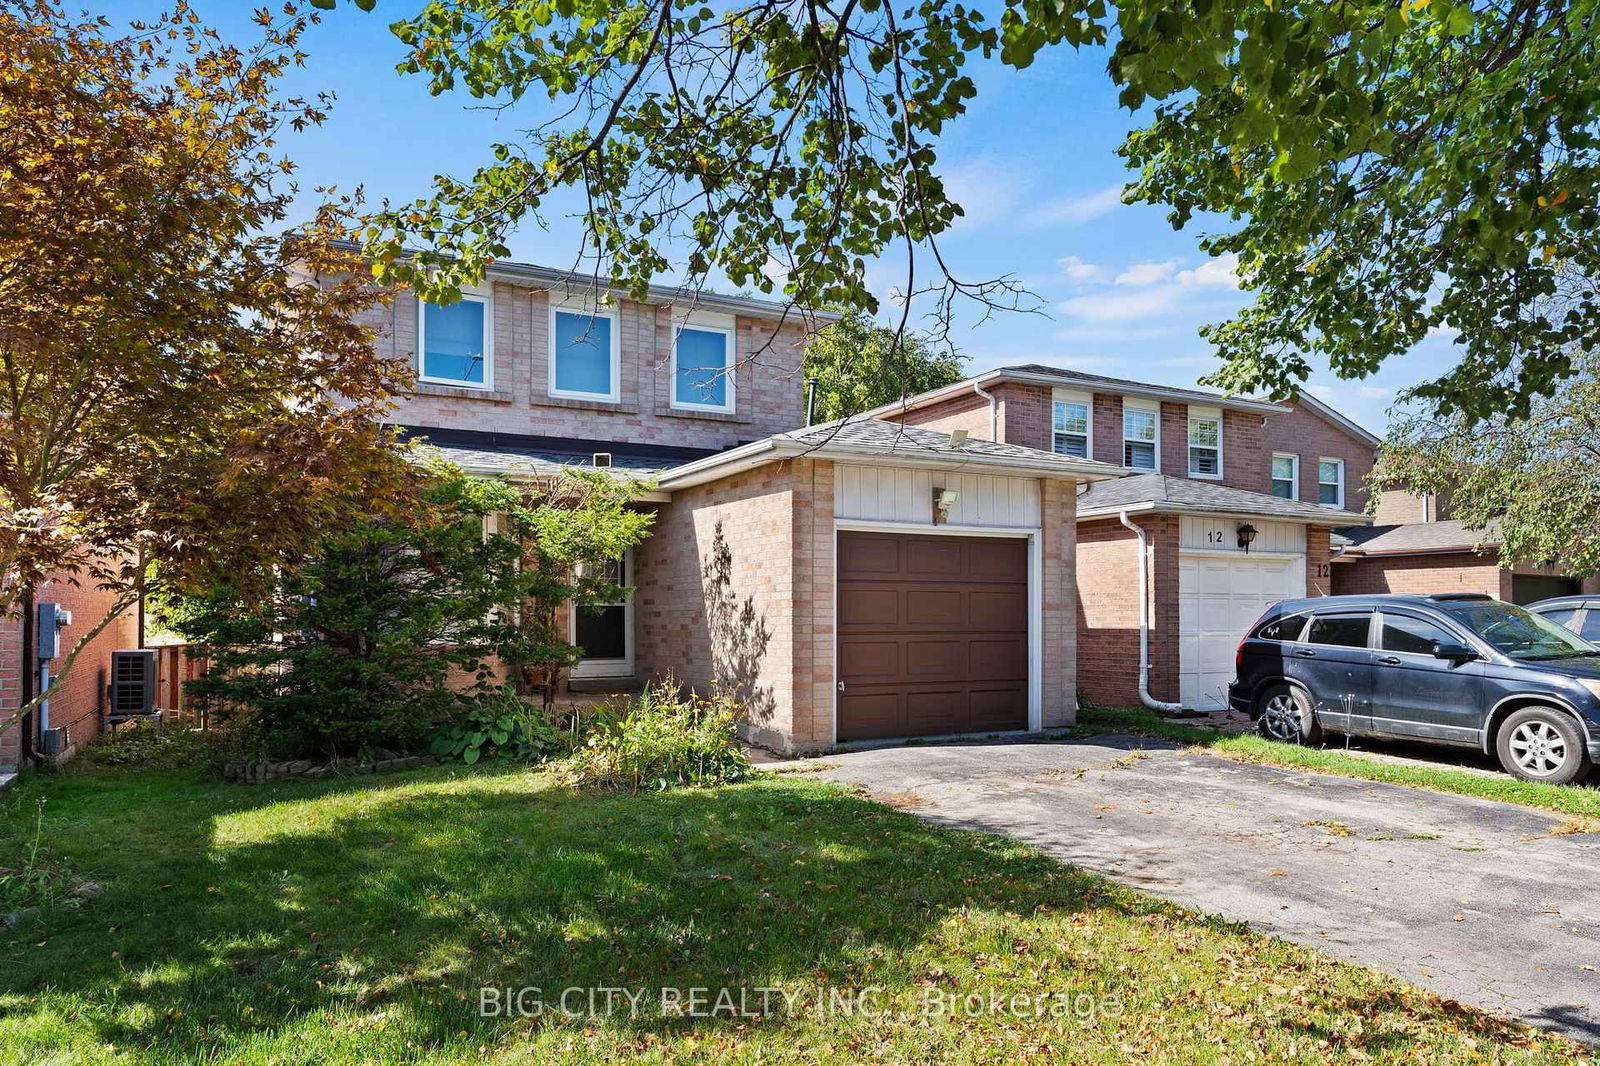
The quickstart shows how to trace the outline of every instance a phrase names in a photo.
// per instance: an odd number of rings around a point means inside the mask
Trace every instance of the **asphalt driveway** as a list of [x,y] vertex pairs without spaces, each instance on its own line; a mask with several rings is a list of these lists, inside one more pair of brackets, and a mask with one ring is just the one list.
[[1576,833],[1565,818],[1507,804],[1282,768],[1243,764],[1141,738],[1108,735],[1084,741],[900,746],[826,756],[818,775],[857,786],[935,823],[1002,833],[1028,842],[1065,861],[1193,907],[1249,923],[1256,928],[1389,973],[1441,994],[1600,1045],[1600,834]]

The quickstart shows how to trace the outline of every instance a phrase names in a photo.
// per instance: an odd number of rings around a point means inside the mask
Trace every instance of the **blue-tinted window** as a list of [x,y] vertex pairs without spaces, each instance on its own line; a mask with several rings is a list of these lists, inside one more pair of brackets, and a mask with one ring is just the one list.
[[612,319],[605,317],[595,317],[579,312],[557,311],[554,316],[554,356],[555,364],[554,387],[557,391],[607,396],[613,393],[611,371]]
[[420,374],[425,378],[479,385],[486,384],[485,304],[479,300],[464,299],[447,306],[423,303],[423,349]]
[[723,332],[685,328],[679,332],[676,351],[677,365],[673,399],[678,403],[712,407],[728,407],[729,384],[728,365],[728,336]]

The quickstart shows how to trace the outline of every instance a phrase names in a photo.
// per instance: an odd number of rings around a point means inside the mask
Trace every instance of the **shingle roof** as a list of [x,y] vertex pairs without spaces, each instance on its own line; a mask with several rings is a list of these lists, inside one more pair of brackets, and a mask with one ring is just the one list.
[[613,442],[405,426],[399,427],[409,439],[419,439],[418,448],[425,454],[436,455],[480,475],[552,475],[570,467],[593,468],[593,455],[602,452],[611,454],[612,468],[636,477],[652,477],[673,466],[712,454],[713,450],[655,446]]
[[836,444],[882,451],[886,456],[905,455],[927,456],[931,453],[952,457],[975,457],[1057,464],[1065,468],[1080,469],[1086,466],[1103,468],[1107,475],[1116,475],[1121,469],[1110,464],[1067,456],[1019,445],[968,437],[959,449],[952,447],[950,433],[881,420],[858,417],[787,432],[776,437],[815,447]]
[[1371,527],[1341,531],[1354,542],[1345,554],[1393,553],[1397,554],[1474,549],[1480,545],[1492,547],[1499,542],[1493,528],[1485,531],[1470,530],[1461,521],[1437,521]]
[[1201,404],[1215,404],[1233,399],[1271,403],[1267,398],[1242,396],[1232,397],[1216,392],[1161,385],[1086,373],[1079,371],[1040,364],[1026,364],[997,368],[1002,373],[1012,372],[1060,378],[1064,383],[1079,383],[1092,386],[1105,386],[1120,390],[1131,388],[1156,388],[1165,393],[1189,397]]
[[1078,514],[1136,508],[1185,513],[1211,513],[1261,516],[1327,524],[1351,525],[1365,521],[1366,516],[1346,511],[1205,482],[1156,474],[1143,474],[1115,480],[1096,483],[1078,497]]

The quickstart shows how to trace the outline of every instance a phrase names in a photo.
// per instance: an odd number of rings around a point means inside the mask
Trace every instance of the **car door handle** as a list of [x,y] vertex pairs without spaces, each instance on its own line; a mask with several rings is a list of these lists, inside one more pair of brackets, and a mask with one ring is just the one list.
[[1316,651],[1309,649],[1296,649],[1294,653],[1297,657],[1313,658],[1317,656]]
[[1401,660],[1396,656],[1379,656],[1376,661],[1380,664],[1392,666],[1401,664]]

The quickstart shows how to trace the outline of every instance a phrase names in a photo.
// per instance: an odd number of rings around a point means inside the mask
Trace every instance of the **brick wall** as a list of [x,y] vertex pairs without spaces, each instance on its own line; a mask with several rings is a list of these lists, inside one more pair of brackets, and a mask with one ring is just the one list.
[[[1375,448],[1296,402],[1287,413],[1268,415],[1262,434],[1262,451],[1268,455],[1275,453],[1299,455],[1299,499],[1310,502],[1318,501],[1318,463],[1321,458],[1342,458],[1345,463],[1345,510],[1364,511],[1368,497],[1365,481],[1375,462]],[[1270,492],[1270,483],[1270,471],[1255,491]]]
[[[832,624],[832,465],[821,461],[794,460],[768,465],[706,485],[679,491],[662,510],[651,538],[636,550],[635,625],[639,676],[652,679],[669,673],[702,691],[712,686],[717,663],[741,685],[750,717],[746,731],[752,741],[779,750],[815,750],[831,740]],[[720,522],[726,554],[718,563],[717,530]]]
[[[1103,705],[1138,706],[1139,613],[1137,592],[1138,556],[1136,535],[1114,519],[1081,523],[1077,528],[1078,642],[1078,690],[1089,700]],[[1150,686],[1154,698],[1174,702],[1178,697],[1178,520],[1176,516],[1148,515],[1133,519],[1146,530],[1150,576],[1151,627],[1150,632],[1151,665]]]
[[1123,441],[1123,412],[1122,397],[1112,394],[1094,394],[1093,399],[1093,459],[1121,466],[1124,460]]
[[1000,440],[1007,443],[1049,451],[1053,450],[1052,439],[1052,394],[1049,388],[1008,383],[997,385],[991,391],[998,403]]
[[1330,560],[1330,527],[1320,526],[1308,526],[1305,531],[1306,541],[1306,574],[1305,587],[1307,597],[1333,595],[1334,575]]
[[[79,655],[66,679],[56,688],[50,700],[49,722],[52,727],[67,726],[74,743],[80,747],[98,735],[112,651],[137,647],[136,613],[129,609],[107,626]],[[73,614],[73,625],[61,633],[63,649],[70,649],[107,614],[116,596],[95,588],[93,580],[85,578],[82,585],[73,585],[67,575],[58,575],[40,585],[35,594],[36,602],[59,602]],[[20,619],[11,619],[0,630],[0,715],[20,707],[22,647]],[[16,765],[20,728],[13,726],[0,736],[0,769]]]
[[1041,482],[1042,519],[1041,580],[1042,706],[1042,726],[1047,729],[1069,727],[1077,722],[1078,624],[1078,598],[1076,496],[1074,483],[1045,480]]
[[[721,448],[799,427],[804,421],[803,383],[799,366],[808,333],[798,321],[779,326],[774,320],[740,317],[736,321],[735,413],[680,412],[670,408],[670,361],[673,333],[671,308],[619,301],[621,379],[618,403],[567,400],[548,397],[549,305],[546,291],[497,281],[492,287],[493,357],[492,392],[421,384],[401,399],[391,419],[399,424],[712,448]],[[410,292],[400,292],[388,307],[372,309],[362,320],[378,332],[378,353],[415,367],[417,299]]]
[[1342,595],[1396,593],[1422,595],[1457,592],[1479,593],[1499,597],[1501,589],[1501,574],[1494,556],[1473,552],[1455,552],[1423,556],[1370,557],[1332,564],[1334,594]]
[[1254,492],[1270,493],[1270,452],[1263,443],[1262,415],[1252,412],[1227,410],[1223,415],[1224,452],[1223,457],[1224,475],[1223,482],[1226,486]]
[[988,400],[972,391],[966,391],[935,404],[913,410],[887,412],[880,417],[886,420],[948,433],[958,429],[965,429],[972,438],[987,440],[991,438],[991,422]]

